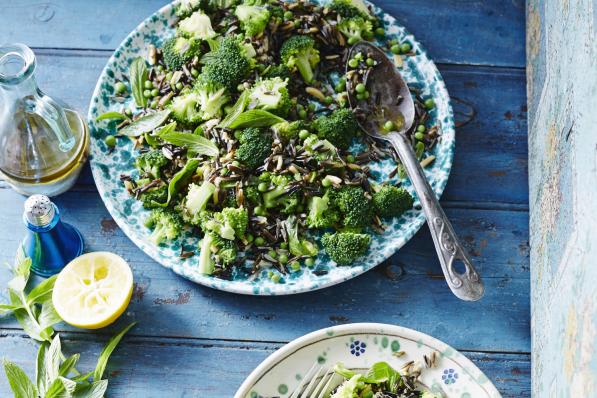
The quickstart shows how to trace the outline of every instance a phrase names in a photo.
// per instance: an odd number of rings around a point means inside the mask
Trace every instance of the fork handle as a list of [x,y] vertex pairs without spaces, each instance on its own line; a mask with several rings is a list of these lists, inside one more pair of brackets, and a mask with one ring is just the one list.
[[[393,145],[420,200],[427,221],[446,281],[455,296],[466,301],[477,301],[484,295],[484,286],[467,252],[461,244],[428,181],[412,147],[410,140],[402,133],[393,132],[388,134],[387,138]],[[454,266],[454,260],[461,260],[465,268],[464,273],[458,273]]]

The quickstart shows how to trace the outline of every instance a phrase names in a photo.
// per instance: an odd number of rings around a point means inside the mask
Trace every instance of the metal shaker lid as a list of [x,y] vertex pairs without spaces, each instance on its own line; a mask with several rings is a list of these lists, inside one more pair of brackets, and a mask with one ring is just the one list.
[[25,217],[30,224],[40,227],[48,225],[53,220],[55,213],[55,206],[46,195],[32,195],[26,200],[24,205]]

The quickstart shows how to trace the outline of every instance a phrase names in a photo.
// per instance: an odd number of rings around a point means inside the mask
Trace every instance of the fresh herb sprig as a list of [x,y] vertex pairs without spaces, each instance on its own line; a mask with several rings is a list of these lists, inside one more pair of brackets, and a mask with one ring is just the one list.
[[55,310],[51,298],[56,276],[46,279],[34,287],[27,294],[26,290],[30,277],[31,266],[32,262],[30,258],[21,258],[11,270],[13,274],[13,279],[9,281],[8,286],[9,303],[5,304],[0,304],[0,315],[6,316],[12,314],[17,320],[25,332],[32,338],[41,342],[50,342],[54,333],[53,325],[54,325],[62,320]]
[[19,366],[5,359],[4,364],[5,373],[15,398],[100,398],[104,396],[108,386],[108,380],[103,377],[109,358],[123,337],[136,323],[132,323],[110,339],[100,354],[95,369],[88,373],[81,375],[74,369],[81,354],[75,354],[65,359],[62,352],[60,338],[58,334],[50,341],[44,341],[40,346],[37,354],[36,369],[36,380],[35,385]]

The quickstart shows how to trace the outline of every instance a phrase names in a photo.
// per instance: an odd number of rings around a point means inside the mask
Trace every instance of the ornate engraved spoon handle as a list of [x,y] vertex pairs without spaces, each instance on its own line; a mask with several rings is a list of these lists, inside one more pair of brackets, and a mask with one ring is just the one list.
[[[404,134],[395,132],[388,134],[387,139],[393,144],[412,183],[420,200],[424,213],[426,217],[442,269],[449,287],[458,298],[468,301],[477,301],[484,295],[484,287],[479,275],[475,269],[468,254],[461,244],[432,189],[414,152],[410,141]],[[464,273],[459,273],[455,268],[455,260],[461,260],[464,266]]]

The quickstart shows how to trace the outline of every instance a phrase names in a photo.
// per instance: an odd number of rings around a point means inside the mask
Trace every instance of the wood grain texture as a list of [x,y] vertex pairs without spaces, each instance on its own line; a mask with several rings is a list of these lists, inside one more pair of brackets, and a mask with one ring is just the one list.
[[531,112],[529,138],[531,232],[533,355],[533,391],[535,396],[575,397],[594,396],[597,386],[597,355],[595,343],[597,339],[597,288],[595,290],[597,249],[595,230],[597,223],[597,137],[595,133],[597,101],[597,4],[590,0],[573,0],[562,2],[536,0],[528,2],[528,95]]
[[[281,345],[273,343],[232,342],[216,340],[154,339],[127,336],[113,354],[107,369],[110,397],[136,397],[151,398],[174,397],[231,397],[248,374],[263,360]],[[531,397],[527,380],[530,373],[530,357],[525,354],[494,354],[466,353],[469,358],[492,379],[504,398]],[[7,349],[2,352],[25,369],[32,378],[36,347],[28,338],[9,332],[0,338],[0,344]],[[100,349],[107,339],[103,337],[90,339],[83,336],[62,334],[62,342],[66,353],[81,353],[80,370],[92,369]],[[0,393],[3,397],[7,387],[6,380],[0,377]]]
[[[473,119],[458,129],[453,170],[443,199],[447,201],[486,202],[526,205],[528,201],[526,117],[526,97],[524,87],[525,76],[522,70],[439,65],[453,101],[457,121],[461,123],[468,121],[468,114],[475,113]],[[85,114],[97,79],[109,56],[107,52],[93,52],[44,50],[38,52],[38,79],[41,87]],[[86,168],[80,183],[94,185],[90,173]]]
[[[432,1],[404,0],[398,1],[382,0],[375,3],[394,16],[426,46],[436,62],[524,67],[524,0],[515,0],[505,2],[500,0],[472,1],[436,0]],[[40,2],[36,0],[21,0],[3,5],[3,32],[14,41],[24,42],[33,47],[114,50],[133,28],[163,5],[168,4],[168,0],[102,0],[100,9],[96,2],[82,1],[55,0],[51,2]],[[25,22],[27,29],[22,29]],[[89,23],[91,17],[94,23]]]

